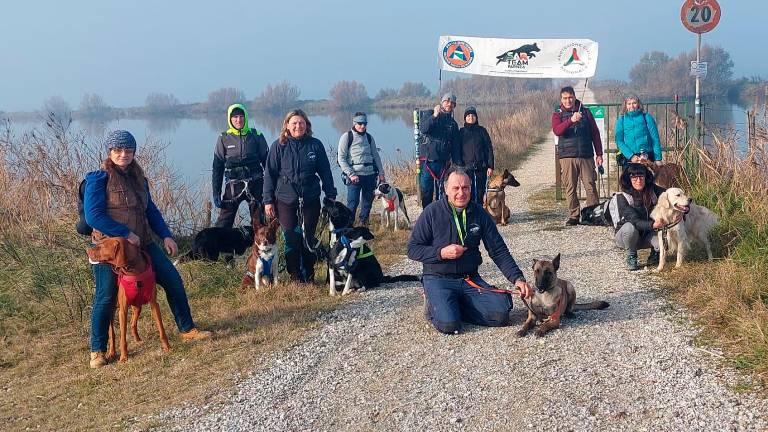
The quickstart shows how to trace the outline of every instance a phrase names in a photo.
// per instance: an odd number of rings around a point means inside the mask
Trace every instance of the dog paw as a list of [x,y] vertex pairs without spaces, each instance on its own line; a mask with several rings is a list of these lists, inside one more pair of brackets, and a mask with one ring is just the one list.
[[539,338],[545,335],[546,333],[547,332],[540,329],[537,329],[534,333],[534,335],[538,338]]
[[516,332],[516,335],[519,337],[525,337],[527,334],[527,330],[521,329]]

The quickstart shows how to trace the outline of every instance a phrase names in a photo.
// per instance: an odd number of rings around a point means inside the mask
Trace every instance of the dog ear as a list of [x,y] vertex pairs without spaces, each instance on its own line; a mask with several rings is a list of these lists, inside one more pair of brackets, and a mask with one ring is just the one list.
[[535,268],[538,261],[539,260],[534,258],[532,261],[532,268]]
[[555,271],[558,271],[560,263],[560,259],[561,255],[559,252],[556,257],[553,259],[552,263]]

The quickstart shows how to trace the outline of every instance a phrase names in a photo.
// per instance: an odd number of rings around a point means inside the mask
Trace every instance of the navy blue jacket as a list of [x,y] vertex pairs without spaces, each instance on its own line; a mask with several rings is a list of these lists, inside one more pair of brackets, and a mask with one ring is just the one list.
[[[407,245],[407,254],[410,259],[423,263],[423,274],[456,277],[463,275],[475,275],[482,261],[479,245],[481,240],[492,259],[509,281],[525,280],[522,272],[511,255],[493,220],[483,208],[476,203],[470,202],[467,207],[467,233],[464,244],[468,249],[456,260],[443,260],[440,256],[440,249],[451,244],[461,244],[450,204],[445,197],[426,207],[416,222]],[[460,213],[459,220],[463,221]]]
[[431,115],[419,123],[419,129],[423,136],[422,141],[418,147],[418,154],[420,158],[425,158],[429,161],[437,161],[445,163],[451,160],[456,151],[456,147],[460,145],[459,126],[449,113],[441,112],[436,118]]
[[263,186],[263,204],[273,204],[276,200],[288,205],[298,205],[299,194],[306,200],[319,199],[321,190],[320,181],[322,181],[322,190],[327,198],[335,200],[337,195],[326,150],[320,140],[309,136],[298,140],[289,137],[285,143],[281,144],[276,140],[271,146],[268,154]]

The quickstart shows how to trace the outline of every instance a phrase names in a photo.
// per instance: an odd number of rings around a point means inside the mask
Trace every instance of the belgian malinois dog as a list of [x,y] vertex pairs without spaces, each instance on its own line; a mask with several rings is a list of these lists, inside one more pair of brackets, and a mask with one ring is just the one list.
[[595,301],[583,304],[575,304],[576,292],[572,283],[557,277],[560,261],[560,253],[551,261],[534,259],[533,266],[535,281],[534,296],[527,305],[529,310],[528,316],[522,327],[516,334],[521,337],[525,336],[528,332],[537,322],[542,322],[534,334],[539,337],[551,330],[559,328],[562,315],[573,317],[573,311],[580,310],[604,309],[610,306],[606,301]]

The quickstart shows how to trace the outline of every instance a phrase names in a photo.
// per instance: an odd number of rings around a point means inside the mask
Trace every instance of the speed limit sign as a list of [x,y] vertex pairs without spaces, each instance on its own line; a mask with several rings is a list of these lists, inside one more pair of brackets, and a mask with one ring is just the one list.
[[683,25],[692,32],[700,34],[711,31],[719,22],[721,15],[721,11],[720,6],[716,0],[686,0],[681,9],[680,15]]

